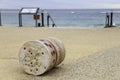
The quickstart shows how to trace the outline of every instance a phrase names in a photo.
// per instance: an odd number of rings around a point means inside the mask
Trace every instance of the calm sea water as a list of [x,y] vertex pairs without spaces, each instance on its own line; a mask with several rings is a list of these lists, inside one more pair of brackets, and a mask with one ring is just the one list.
[[[51,16],[55,22],[58,28],[59,27],[97,27],[95,28],[99,27],[101,28],[105,26],[105,22],[106,18],[105,19],[106,15],[105,12],[110,11],[120,11],[120,9],[46,9],[48,10],[44,10],[45,16],[45,26],[47,23],[46,19],[47,19],[46,15],[47,15],[46,13],[48,12]],[[2,21],[2,25],[13,25],[18,26],[18,16],[19,10],[6,10],[2,9],[1,11]],[[35,20],[34,20],[32,15],[23,15],[23,26],[35,26]],[[120,26],[120,13],[115,13],[114,16],[114,25],[119,26]],[[41,20],[37,21],[41,23]]]

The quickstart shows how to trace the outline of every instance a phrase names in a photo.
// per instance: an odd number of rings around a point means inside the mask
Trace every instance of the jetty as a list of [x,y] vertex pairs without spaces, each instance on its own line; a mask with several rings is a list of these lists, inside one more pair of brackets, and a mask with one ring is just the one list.
[[[43,10],[38,7],[24,7],[20,9],[19,10],[17,14],[18,15],[17,19],[18,17],[18,25],[19,27],[23,27],[24,26],[23,23],[24,22],[26,21],[22,19],[24,18],[24,17],[28,15],[32,15],[33,17],[33,21],[35,22],[35,26],[38,27],[43,27],[47,26],[48,27],[53,26],[51,27],[56,27],[55,21],[54,20],[50,14],[50,13]],[[0,26],[4,25],[4,23],[2,21],[2,9],[0,12]],[[46,20],[48,21],[45,21]]]

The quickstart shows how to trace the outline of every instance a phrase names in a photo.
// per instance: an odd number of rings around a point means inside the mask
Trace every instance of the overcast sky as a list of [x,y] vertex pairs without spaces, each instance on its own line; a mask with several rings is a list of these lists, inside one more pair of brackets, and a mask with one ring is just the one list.
[[0,8],[4,8],[2,9],[6,8],[8,9],[12,8],[16,9],[14,8],[29,7],[39,7],[43,9],[72,9],[70,8],[75,9],[76,9],[93,8],[91,9],[96,8],[120,8],[120,0],[0,0]]

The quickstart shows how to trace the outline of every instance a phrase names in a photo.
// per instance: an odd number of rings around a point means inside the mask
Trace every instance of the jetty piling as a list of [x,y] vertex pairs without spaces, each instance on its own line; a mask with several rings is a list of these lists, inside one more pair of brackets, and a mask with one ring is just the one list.
[[47,25],[49,28],[49,19],[50,17],[48,13],[47,18]]
[[43,10],[41,14],[42,25],[44,28],[44,15]]
[[113,12],[110,12],[110,27],[114,26],[113,25]]
[[104,26],[109,26],[109,15],[110,14],[106,13],[106,20],[105,24],[107,25]]

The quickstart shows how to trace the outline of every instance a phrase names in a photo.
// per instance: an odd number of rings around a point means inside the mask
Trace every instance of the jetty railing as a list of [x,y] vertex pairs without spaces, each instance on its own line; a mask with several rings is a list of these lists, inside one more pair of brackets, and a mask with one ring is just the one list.
[[[41,13],[40,12],[41,16],[41,26],[44,27],[45,26],[45,22],[47,22],[46,24],[48,28],[49,26],[50,28],[50,20],[52,23],[52,27],[56,27],[56,26],[55,22],[51,16],[48,12],[46,14],[46,11],[45,13],[43,9]],[[47,19],[44,18],[48,17],[47,18]],[[47,21],[45,21],[45,20],[46,20]]]
[[47,13],[47,24],[48,28],[50,24],[49,24],[51,19],[52,22],[52,27],[56,27],[56,25],[53,19],[50,15],[51,14]]

